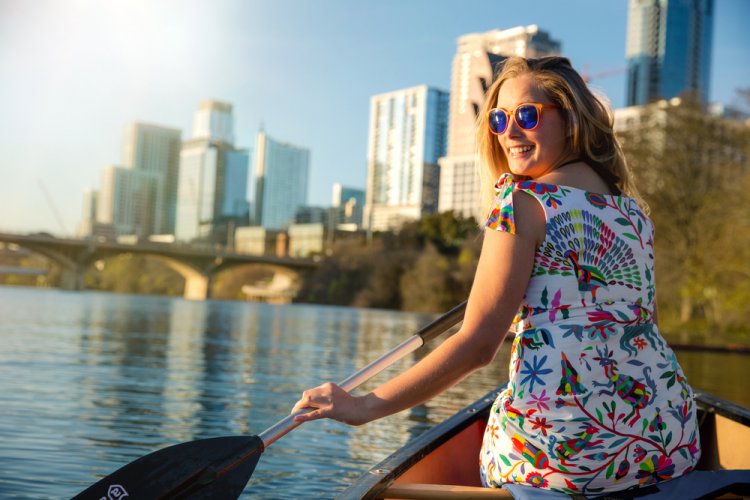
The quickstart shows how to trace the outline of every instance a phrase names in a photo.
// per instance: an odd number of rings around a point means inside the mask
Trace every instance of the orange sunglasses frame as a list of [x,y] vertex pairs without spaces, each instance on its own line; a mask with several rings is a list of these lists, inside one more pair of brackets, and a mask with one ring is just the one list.
[[[512,118],[521,129],[529,131],[537,128],[542,120],[542,112],[543,108],[559,109],[560,107],[556,105],[548,104],[532,103],[521,103],[513,109],[512,113],[509,113],[505,110],[501,108],[493,108],[489,110],[487,116],[488,126],[492,134],[500,136],[505,133],[510,125],[510,119]],[[519,124],[515,117],[516,112],[523,106],[532,106],[537,109],[538,117],[536,125],[530,128],[525,128]],[[498,111],[505,113],[507,123],[505,128],[502,132],[498,133],[492,129],[490,117],[492,113]]]

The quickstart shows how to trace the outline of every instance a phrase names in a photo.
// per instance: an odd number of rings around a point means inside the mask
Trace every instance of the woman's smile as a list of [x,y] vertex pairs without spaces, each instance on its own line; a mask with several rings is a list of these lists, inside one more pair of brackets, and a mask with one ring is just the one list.
[[524,158],[530,156],[532,152],[536,147],[532,145],[520,145],[518,146],[512,146],[508,148],[509,152],[509,156],[513,158]]

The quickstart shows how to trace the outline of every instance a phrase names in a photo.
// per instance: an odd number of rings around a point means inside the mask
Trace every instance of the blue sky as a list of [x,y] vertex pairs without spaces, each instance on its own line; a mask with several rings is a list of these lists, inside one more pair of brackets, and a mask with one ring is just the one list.
[[[0,227],[0,231],[43,231],[72,233],[80,218],[83,189],[98,187],[102,166],[120,163],[123,129],[128,122],[141,121],[182,129],[184,139],[190,138],[193,114],[201,99],[214,98],[234,104],[236,144],[252,148],[261,123],[272,137],[311,149],[310,204],[329,205],[333,182],[365,187],[369,96],[423,83],[449,90],[451,64],[457,37],[463,34],[535,24],[562,42],[563,52],[579,70],[593,74],[625,67],[627,0],[448,1],[438,0],[383,0],[376,2],[345,0],[156,0],[0,0]],[[738,104],[735,88],[750,87],[750,32],[744,24],[750,17],[750,0],[716,0],[710,100]],[[591,82],[608,96],[615,108],[624,105],[625,75],[619,73]]]

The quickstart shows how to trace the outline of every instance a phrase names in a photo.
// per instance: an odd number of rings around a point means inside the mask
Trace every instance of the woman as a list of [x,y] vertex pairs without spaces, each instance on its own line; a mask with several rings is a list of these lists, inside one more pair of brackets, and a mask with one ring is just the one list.
[[485,486],[519,483],[570,493],[604,493],[645,485],[683,475],[694,467],[700,455],[693,394],[674,356],[658,332],[656,321],[652,225],[642,208],[612,129],[612,117],[564,57],[529,59],[509,57],[489,91],[477,126],[484,181],[491,178],[489,212],[481,255],[461,329],[413,367],[364,396],[352,396],[330,383],[305,392],[294,409],[311,408],[310,412],[295,418],[301,422],[324,417],[359,425],[424,402],[492,361],[509,327],[515,334],[511,355],[509,384],[493,404],[480,455],[480,475]]

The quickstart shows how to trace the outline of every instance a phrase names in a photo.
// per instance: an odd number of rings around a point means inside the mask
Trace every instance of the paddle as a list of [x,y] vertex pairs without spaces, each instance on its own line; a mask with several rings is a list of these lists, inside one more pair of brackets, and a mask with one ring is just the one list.
[[[230,436],[197,440],[168,447],[139,458],[107,476],[77,495],[74,499],[109,500],[155,498],[164,499],[187,498],[194,499],[237,498],[242,492],[253,473],[263,451],[274,442],[298,426],[293,417],[306,411],[302,410],[284,418],[257,436]],[[339,384],[345,391],[350,391],[458,323],[463,319],[466,303],[463,302],[424,327],[404,342],[346,379]]]

